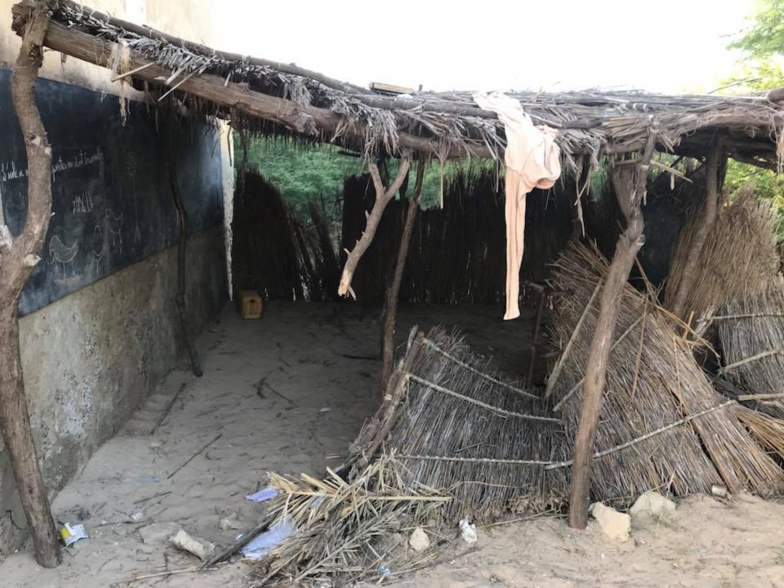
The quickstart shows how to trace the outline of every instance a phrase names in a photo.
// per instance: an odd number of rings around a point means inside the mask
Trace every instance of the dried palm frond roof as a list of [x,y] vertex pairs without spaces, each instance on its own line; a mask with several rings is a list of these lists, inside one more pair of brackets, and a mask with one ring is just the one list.
[[[102,14],[68,0],[47,0],[53,11],[44,45],[58,51],[113,69],[116,74],[166,86],[187,101],[197,98],[210,113],[231,118],[234,125],[253,119],[274,123],[272,129],[305,135],[319,141],[342,143],[369,153],[383,151],[394,155],[406,149],[434,154],[440,157],[497,156],[506,143],[503,128],[495,114],[476,107],[471,92],[420,92],[392,98],[295,66],[219,51]],[[778,148],[784,118],[778,104],[761,95],[728,97],[708,95],[666,96],[633,91],[596,91],[561,93],[511,92],[535,122],[557,128],[566,170],[576,173],[586,155],[596,162],[601,153],[627,153],[642,148],[653,125],[657,130],[659,150],[699,157],[718,134],[724,138],[732,157],[768,167],[778,166],[784,147]],[[14,31],[22,31],[35,3],[25,0],[14,6]]]

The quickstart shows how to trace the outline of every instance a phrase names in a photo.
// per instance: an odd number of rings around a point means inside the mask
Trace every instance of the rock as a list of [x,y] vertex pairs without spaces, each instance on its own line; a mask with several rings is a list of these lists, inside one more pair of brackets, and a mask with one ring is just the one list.
[[176,534],[169,539],[170,543],[181,550],[191,553],[203,561],[209,558],[215,552],[215,545],[203,539],[199,538],[193,537],[181,529]]
[[598,502],[592,505],[591,510],[592,516],[596,519],[605,535],[609,538],[618,541],[624,542],[628,540],[631,526],[631,518],[628,514],[618,512],[614,508],[606,506],[602,502]]
[[180,525],[176,523],[158,523],[154,524],[150,524],[138,530],[143,543],[147,544],[154,543],[163,542],[165,541],[180,529]]
[[421,527],[417,527],[410,536],[409,540],[409,544],[411,548],[418,552],[426,550],[430,545],[430,541],[426,533]]
[[670,521],[676,508],[676,504],[655,491],[648,491],[641,495],[636,501],[629,511],[633,524],[637,527],[644,527],[652,523],[666,523]]
[[462,539],[467,543],[472,544],[476,542],[478,537],[477,536],[476,528],[474,524],[469,523],[469,521],[464,519],[460,521],[459,525]]
[[222,531],[238,530],[242,530],[244,526],[241,521],[239,521],[237,513],[233,513],[228,516],[220,520],[219,525]]

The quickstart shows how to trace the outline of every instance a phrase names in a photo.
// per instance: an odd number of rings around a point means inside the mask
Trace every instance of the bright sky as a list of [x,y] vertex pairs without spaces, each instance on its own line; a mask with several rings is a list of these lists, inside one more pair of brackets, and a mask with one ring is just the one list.
[[714,90],[730,72],[738,55],[725,49],[729,39],[746,25],[746,17],[754,13],[754,0],[545,0],[534,2],[523,0],[484,0],[480,2],[446,2],[442,0],[398,0],[384,3],[372,0],[301,0],[297,1],[223,0],[216,14],[213,45],[222,49],[290,63],[318,71],[335,78],[365,86],[372,81],[435,90],[507,90],[511,89],[556,90],[623,87],[668,93]]

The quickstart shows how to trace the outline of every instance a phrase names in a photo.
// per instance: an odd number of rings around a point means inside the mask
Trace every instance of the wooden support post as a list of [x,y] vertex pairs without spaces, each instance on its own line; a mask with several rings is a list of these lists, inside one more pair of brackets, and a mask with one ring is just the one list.
[[0,226],[0,423],[4,443],[10,459],[16,483],[32,537],[37,561],[43,567],[53,568],[61,563],[60,548],[46,490],[44,486],[37,459],[25,392],[19,343],[18,302],[22,291],[34,267],[40,260],[39,254],[48,228],[52,205],[51,176],[52,151],[35,100],[34,86],[43,58],[43,42],[49,20],[49,10],[42,1],[31,7],[20,50],[13,72],[11,85],[12,99],[25,143],[28,168],[28,195],[26,219],[21,233],[14,239],[5,225]]
[[705,199],[702,218],[699,226],[693,237],[683,269],[678,287],[671,300],[670,310],[676,316],[682,319],[686,318],[686,304],[690,291],[694,285],[695,270],[698,264],[705,243],[717,216],[719,193],[718,187],[719,163],[723,155],[720,141],[713,145],[707,157],[705,168],[706,176]]
[[182,339],[190,360],[192,371],[196,377],[202,377],[203,373],[197,351],[187,323],[186,300],[186,291],[187,287],[186,276],[187,242],[188,238],[187,221],[187,214],[178,185],[176,163],[176,154],[172,140],[169,156],[169,179],[173,199],[178,215],[178,238],[177,273],[178,277],[177,290],[175,297],[175,304],[179,320]]
[[608,361],[617,318],[618,305],[638,252],[644,242],[644,224],[641,207],[646,191],[646,182],[650,161],[656,142],[656,133],[652,130],[639,165],[631,166],[616,166],[613,172],[613,181],[617,199],[626,219],[626,228],[618,241],[600,301],[600,309],[590,349],[582,392],[580,419],[575,439],[570,494],[569,525],[574,528],[586,528],[591,480],[591,466],[597,426],[601,410]]
[[405,179],[410,167],[411,161],[410,153],[407,153],[401,160],[396,178],[388,188],[385,188],[378,166],[375,162],[369,162],[369,170],[374,184],[376,195],[374,205],[371,211],[367,216],[366,228],[353,250],[349,252],[341,277],[338,291],[339,295],[345,297],[349,295],[356,298],[351,285],[353,275],[360,260],[370,245],[374,237],[382,216],[388,204],[395,195]]
[[387,383],[392,373],[394,358],[394,342],[399,294],[403,275],[421,195],[426,161],[421,158],[418,163],[414,191],[410,198],[404,227],[400,243],[392,282],[386,293],[383,315],[382,340],[382,364],[381,387],[382,395],[386,388]]

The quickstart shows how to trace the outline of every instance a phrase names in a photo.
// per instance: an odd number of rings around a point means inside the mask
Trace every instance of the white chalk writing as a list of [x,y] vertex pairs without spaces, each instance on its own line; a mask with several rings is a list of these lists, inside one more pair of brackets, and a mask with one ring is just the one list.
[[[83,168],[94,164],[103,162],[104,158],[102,150],[99,146],[93,154],[89,154],[84,151],[80,151],[72,157],[64,158],[60,157],[52,163],[51,169],[52,181],[56,181],[57,174],[71,170]],[[28,168],[17,168],[16,163],[12,161],[0,163],[0,182],[6,182],[27,177],[30,174]]]
[[94,207],[93,197],[92,192],[88,191],[81,194],[74,196],[72,200],[72,213],[75,215],[82,214],[86,214],[92,211]]

